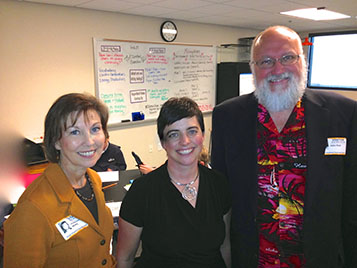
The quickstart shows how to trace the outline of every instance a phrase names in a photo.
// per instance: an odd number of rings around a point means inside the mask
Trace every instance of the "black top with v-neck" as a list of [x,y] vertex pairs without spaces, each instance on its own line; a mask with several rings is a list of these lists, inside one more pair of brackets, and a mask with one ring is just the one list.
[[143,231],[141,236],[143,249],[141,257],[135,267],[139,268],[158,267],[171,268],[177,267],[184,268],[221,268],[225,267],[220,251],[220,247],[225,237],[225,228],[223,217],[231,207],[231,196],[227,180],[217,172],[199,165],[199,188],[195,207],[182,197],[181,193],[170,181],[167,169],[167,162],[164,165],[146,175],[136,179],[123,200],[120,213],[120,217],[138,227],[143,227]]
[[87,177],[86,183],[83,187],[76,190],[74,190],[79,199],[81,200],[91,213],[98,224],[99,224],[98,213],[97,203],[96,201],[95,194],[91,201],[88,201],[80,197],[77,193],[78,192],[83,196],[87,197],[87,198],[91,197],[91,194],[94,193],[92,188],[90,185],[89,181],[89,177],[86,173],[86,179]]

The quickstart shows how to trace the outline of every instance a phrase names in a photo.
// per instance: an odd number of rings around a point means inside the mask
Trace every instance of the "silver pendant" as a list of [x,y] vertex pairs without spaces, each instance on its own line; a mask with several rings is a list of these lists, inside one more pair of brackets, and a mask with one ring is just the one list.
[[194,186],[186,185],[183,190],[182,192],[182,196],[184,199],[189,201],[195,199],[197,196],[197,191],[195,187]]

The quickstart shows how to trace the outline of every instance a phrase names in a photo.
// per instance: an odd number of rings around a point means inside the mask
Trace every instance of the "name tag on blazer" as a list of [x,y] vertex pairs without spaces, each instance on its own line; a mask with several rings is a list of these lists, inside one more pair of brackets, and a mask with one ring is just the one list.
[[347,139],[343,137],[330,137],[332,138],[328,138],[327,141],[328,144],[325,150],[325,155],[346,155]]
[[70,215],[70,216],[64,218],[57,222],[55,225],[58,230],[64,239],[67,240],[71,238],[73,236],[84,229],[88,226],[88,224],[80,220],[75,217]]

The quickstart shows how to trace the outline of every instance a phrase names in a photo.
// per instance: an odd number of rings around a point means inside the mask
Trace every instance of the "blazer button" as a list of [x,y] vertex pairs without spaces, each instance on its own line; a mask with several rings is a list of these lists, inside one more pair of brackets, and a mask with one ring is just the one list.
[[104,239],[100,241],[100,245],[102,245],[102,247],[105,243],[105,239]]
[[107,260],[105,259],[103,259],[101,264],[103,265],[103,266],[107,264]]

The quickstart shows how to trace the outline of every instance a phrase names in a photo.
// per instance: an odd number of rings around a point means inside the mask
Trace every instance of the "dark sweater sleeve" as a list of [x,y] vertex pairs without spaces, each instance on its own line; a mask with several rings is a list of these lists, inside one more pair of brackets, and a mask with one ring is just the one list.
[[126,221],[138,227],[143,227],[144,223],[144,217],[145,213],[144,213],[146,201],[146,195],[145,186],[146,182],[144,177],[139,177],[141,178],[136,179],[123,199],[120,211],[120,217]]

